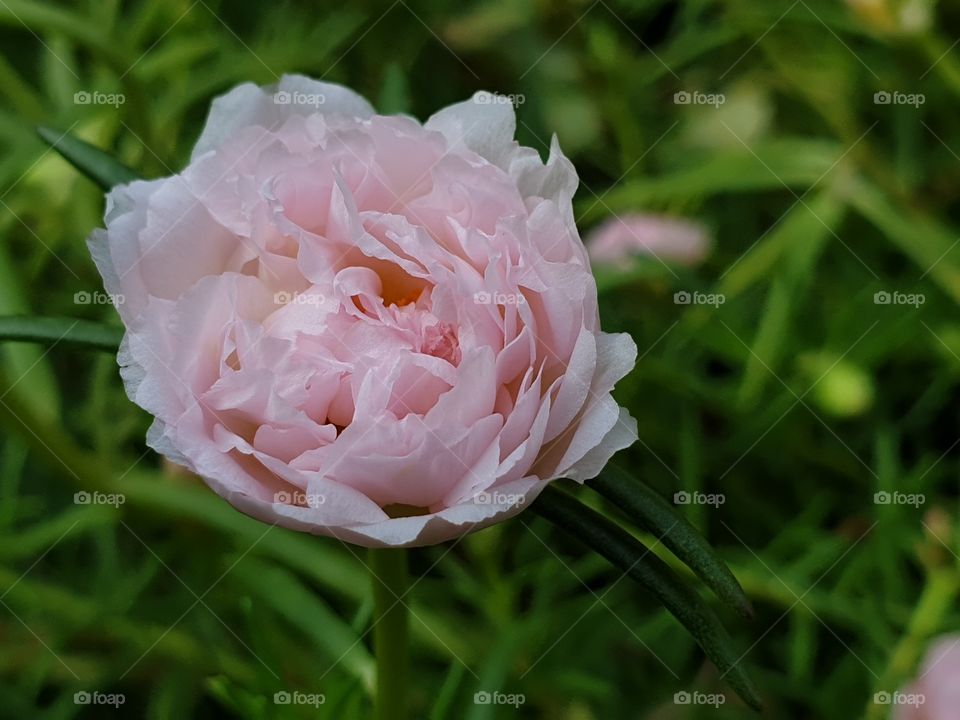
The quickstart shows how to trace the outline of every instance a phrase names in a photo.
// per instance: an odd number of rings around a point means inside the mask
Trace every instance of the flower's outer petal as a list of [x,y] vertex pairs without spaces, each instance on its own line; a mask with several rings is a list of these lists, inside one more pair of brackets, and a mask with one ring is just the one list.
[[[295,114],[308,115],[317,113],[362,118],[368,118],[374,114],[372,106],[361,96],[349,89],[337,84],[317,81],[302,75],[284,75],[277,84],[263,87],[250,83],[241,84],[213,101],[203,130],[192,152],[191,161],[220,146],[225,140],[242,128],[253,126],[275,129],[288,117]],[[295,102],[294,93],[301,93],[303,102]],[[317,98],[316,102],[305,102],[311,98]],[[286,96],[291,102],[280,102]]]
[[638,353],[636,343],[628,333],[612,333],[600,332],[597,337],[597,374],[594,378],[591,389],[594,392],[606,393],[611,391],[616,383],[627,375],[635,367]]
[[602,438],[597,444],[592,447],[578,460],[572,465],[561,472],[560,476],[572,479],[580,483],[596,477],[615,453],[632,445],[638,438],[636,421],[625,408],[619,408],[619,414],[613,426]]
[[514,140],[516,121],[512,103],[495,101],[500,98],[484,91],[478,91],[471,99],[448,106],[431,116],[424,125],[427,129],[439,132],[444,135],[451,150],[466,147],[500,168],[505,169],[517,145]]
[[144,308],[148,300],[149,293],[139,274],[132,272],[141,257],[141,249],[138,241],[141,230],[146,223],[146,217],[151,197],[168,182],[162,179],[150,181],[138,181],[116,186],[107,194],[104,222],[107,229],[95,229],[88,239],[86,244],[102,277],[106,291],[113,296],[122,296],[122,302],[117,303],[117,309],[125,324],[131,323]]
[[575,168],[562,152],[557,136],[553,135],[551,141],[550,152],[546,165],[542,162],[536,150],[519,146],[509,159],[508,171],[515,180],[522,195],[527,198],[542,198],[556,202],[560,206],[569,205],[578,185],[578,178]]
[[601,333],[597,336],[597,371],[592,381],[586,406],[564,455],[559,461],[556,470],[556,477],[568,477],[580,482],[595,477],[614,453],[633,444],[637,438],[637,423],[625,409],[619,407],[610,394],[616,382],[623,378],[635,365],[637,354],[636,345],[631,336],[625,333]]
[[445,542],[512,517],[530,505],[547,483],[535,477],[526,477],[500,487],[490,503],[468,502],[427,515],[391,519],[370,523],[339,525],[327,525],[316,522],[316,513],[307,508],[274,505],[247,495],[229,492],[221,493],[232,505],[255,518],[295,530],[333,537],[365,547],[417,547]]

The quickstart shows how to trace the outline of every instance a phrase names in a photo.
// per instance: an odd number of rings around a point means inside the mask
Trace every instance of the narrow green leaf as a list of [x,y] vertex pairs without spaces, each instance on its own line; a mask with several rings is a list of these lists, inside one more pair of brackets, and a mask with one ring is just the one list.
[[732,641],[715,614],[699,594],[680,580],[668,566],[625,530],[563,491],[547,487],[531,507],[538,513],[606,558],[626,574],[656,595],[666,608],[692,635],[729,684],[746,703],[755,709],[761,709],[762,703],[752,682],[739,663],[743,656],[734,649]]
[[[148,624],[148,620],[132,620],[128,613],[104,603],[101,591],[93,590],[90,595],[83,595],[65,585],[42,582],[26,576],[22,571],[0,566],[0,587],[7,588],[3,603],[26,618],[56,618],[68,627],[80,628],[85,627],[108,643],[121,643],[135,655],[151,652],[161,655],[174,666],[195,668],[197,673],[225,675],[250,687],[257,676],[248,662],[237,658],[235,654],[216,647],[180,628],[157,624]],[[5,704],[10,695],[4,697]]]
[[609,499],[628,515],[653,534],[708,585],[719,598],[734,608],[738,613],[747,618],[753,618],[753,610],[750,602],[733,574],[702,535],[657,492],[638,479],[611,464],[605,471],[589,483],[590,487]]
[[[522,645],[524,638],[522,625],[517,624],[500,629],[495,642],[491,641],[487,649],[487,657],[477,679],[476,688],[481,691],[488,691],[499,688],[505,688],[510,680],[510,673],[518,646]],[[455,715],[466,720],[494,720],[498,715],[496,706],[492,704],[475,703],[465,711]]]
[[2,316],[0,320],[0,341],[31,342],[53,345],[63,343],[85,346],[89,348],[117,353],[123,334],[124,329],[86,320],[53,317],[17,316]]
[[369,596],[367,571],[355,558],[336,551],[331,544],[318,543],[310,536],[277,527],[264,536],[263,524],[239,512],[206,488],[192,483],[187,485],[159,482],[149,474],[141,475],[133,470],[116,489],[123,492],[131,505],[179,522],[192,521],[254,546],[257,555],[284,563],[327,591],[335,593],[353,603],[361,603]]
[[251,593],[299,630],[311,645],[321,650],[337,665],[362,682],[368,692],[373,690],[375,678],[375,662],[359,636],[313,591],[309,590],[295,575],[276,565],[245,557],[231,572]]
[[93,181],[106,192],[116,185],[127,183],[140,179],[137,173],[121,163],[108,153],[86,142],[46,127],[38,127],[37,131],[40,137],[82,173]]
[[937,219],[910,206],[896,201],[865,179],[859,178],[847,188],[848,201],[860,214],[876,226],[894,246],[912,260],[924,276],[928,275],[953,299],[960,302],[960,254],[957,248],[955,229],[944,225]]
[[753,287],[769,279],[772,273],[785,264],[790,275],[800,275],[804,270],[808,276],[813,273],[812,268],[826,244],[832,238],[831,229],[835,231],[842,223],[847,209],[842,199],[831,185],[802,202],[798,203],[777,220],[720,278],[717,290],[726,296],[728,302]]
[[36,36],[48,34],[68,38],[106,60],[121,72],[125,72],[136,59],[132,52],[125,49],[117,36],[87,17],[83,13],[66,9],[57,4],[40,2],[36,0],[4,0],[0,5],[0,26],[8,25],[20,29],[27,27]]
[[749,353],[745,359],[745,367],[742,379],[736,395],[736,403],[745,410],[756,406],[763,390],[778,372],[790,343],[786,337],[791,330],[792,316],[799,304],[793,284],[782,274],[777,274],[771,280],[761,318],[758,323]]
[[25,528],[18,528],[14,533],[4,533],[0,538],[0,557],[5,561],[24,558],[37,557],[46,550],[67,537],[81,534],[96,528],[102,528],[118,521],[120,517],[112,508],[101,505],[78,505],[71,508],[51,518]]
[[669,173],[621,182],[603,194],[602,203],[593,197],[585,197],[577,206],[578,219],[593,221],[610,214],[672,202],[688,201],[692,198],[712,197],[728,193],[743,193],[797,188],[805,189],[817,182],[834,166],[843,149],[833,142],[789,137],[759,143],[749,150],[737,144],[730,150],[712,153]]
[[466,671],[466,666],[461,662],[455,661],[450,663],[446,676],[437,693],[430,712],[429,720],[445,720],[458,716],[454,710],[457,692]]
[[[60,416],[60,395],[49,357],[44,357],[44,348],[19,343],[4,345],[0,350],[0,364],[9,378],[21,378],[15,390],[34,410],[39,417],[48,422],[56,421]],[[31,310],[30,303],[27,298],[23,268],[15,266],[12,255],[13,243],[0,243],[0,316],[28,314]],[[0,221],[0,233],[5,230]],[[6,218],[13,218],[9,213]]]

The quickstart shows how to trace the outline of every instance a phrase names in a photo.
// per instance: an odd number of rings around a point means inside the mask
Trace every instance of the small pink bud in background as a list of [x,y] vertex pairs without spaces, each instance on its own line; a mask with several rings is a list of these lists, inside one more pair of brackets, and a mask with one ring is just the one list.
[[700,263],[707,255],[709,243],[705,228],[700,224],[686,220],[662,216],[638,214],[611,217],[589,234],[586,243],[592,261],[599,264],[608,264],[625,262],[634,256],[653,256],[664,262],[691,266]]
[[706,230],[700,224],[686,220],[658,215],[631,214],[612,217],[597,228],[587,238],[586,244],[592,260],[597,263],[621,263],[637,255],[652,255],[667,263],[677,263],[683,265],[696,265],[707,256],[708,243]]

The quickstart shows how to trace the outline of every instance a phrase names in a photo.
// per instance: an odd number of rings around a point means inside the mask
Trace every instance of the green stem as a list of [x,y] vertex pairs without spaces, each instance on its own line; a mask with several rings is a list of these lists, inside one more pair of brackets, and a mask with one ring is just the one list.
[[407,715],[408,621],[408,616],[404,596],[408,584],[407,551],[403,549],[375,549],[369,551],[369,565],[373,583],[374,605],[373,617],[375,654],[377,667],[377,685],[375,703],[375,720],[405,720]]

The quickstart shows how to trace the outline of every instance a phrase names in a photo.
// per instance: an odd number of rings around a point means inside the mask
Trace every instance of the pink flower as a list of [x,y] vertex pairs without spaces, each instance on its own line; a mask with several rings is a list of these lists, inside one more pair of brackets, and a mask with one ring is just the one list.
[[889,699],[893,709],[892,720],[956,720],[960,715],[960,634],[942,636],[929,648],[918,677],[909,686],[895,694],[880,699]]
[[595,476],[614,452],[636,440],[635,422],[609,395],[614,383],[633,368],[637,350],[629,335],[600,332],[595,282],[573,219],[571,199],[579,180],[554,140],[546,165],[533,150],[514,143],[513,108],[484,94],[441,110],[423,125],[405,116],[377,116],[365,100],[344,87],[287,75],[273,88],[240,85],[215,101],[187,168],[177,176],[116,187],[107,198],[106,229],[94,232],[88,244],[109,291],[126,297],[119,310],[127,330],[119,359],[128,395],[156,418],[148,434],[149,446],[196,473],[235,507],[261,520],[369,546],[410,546],[441,542],[517,514],[555,477],[582,481]]
[[706,231],[701,225],[685,220],[652,215],[630,214],[618,217],[613,217],[604,222],[589,235],[586,242],[592,260],[597,263],[614,264],[626,262],[636,255],[651,255],[664,262],[673,262],[684,265],[694,265],[705,259],[708,249],[708,241]]

